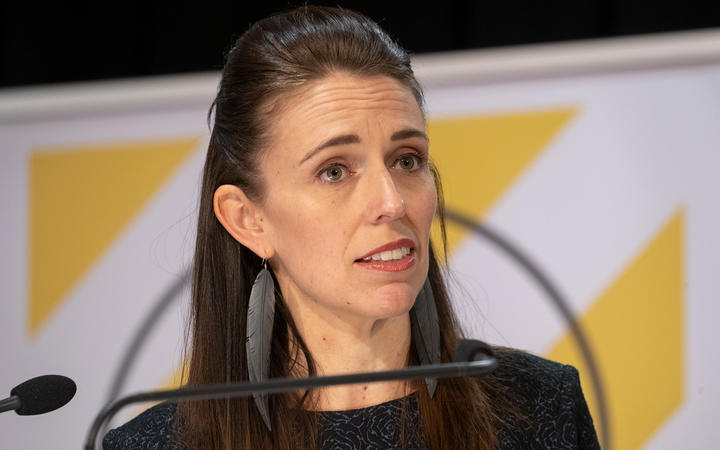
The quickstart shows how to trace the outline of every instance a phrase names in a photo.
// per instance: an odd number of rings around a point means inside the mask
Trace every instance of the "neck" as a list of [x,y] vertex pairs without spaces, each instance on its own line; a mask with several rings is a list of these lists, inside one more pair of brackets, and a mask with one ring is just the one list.
[[[290,308],[298,331],[309,350],[315,364],[317,375],[334,375],[398,369],[406,366],[410,344],[410,322],[408,313],[386,319],[364,320],[356,319],[346,320],[334,315],[330,321],[327,317],[318,317],[319,312],[310,310],[294,311]],[[381,403],[407,395],[412,391],[406,382],[388,382],[360,384],[330,387],[316,390],[312,399],[316,400],[312,408],[325,411],[355,409]],[[305,376],[308,374],[299,372],[295,376]],[[307,367],[302,360],[300,367]]]

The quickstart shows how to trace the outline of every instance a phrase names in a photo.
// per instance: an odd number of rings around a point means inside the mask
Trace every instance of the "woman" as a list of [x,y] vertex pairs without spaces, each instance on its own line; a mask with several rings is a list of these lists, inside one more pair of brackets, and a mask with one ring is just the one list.
[[[414,77],[408,55],[370,19],[345,9],[303,7],[256,22],[236,43],[228,55],[214,106],[214,122],[204,173],[194,270],[192,325],[188,385],[397,369],[409,365],[451,361],[460,335],[430,237],[432,217],[443,219],[439,180],[430,162],[422,92]],[[342,386],[288,395],[158,405],[105,437],[104,448],[473,448],[598,448],[595,432],[574,369],[515,351],[496,349],[500,367],[491,376],[422,382],[392,382]]]

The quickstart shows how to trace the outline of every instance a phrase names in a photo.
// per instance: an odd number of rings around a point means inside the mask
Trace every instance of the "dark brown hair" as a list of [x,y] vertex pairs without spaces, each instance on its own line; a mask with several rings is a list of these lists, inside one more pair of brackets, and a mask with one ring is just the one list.
[[[261,261],[255,254],[232,238],[216,219],[213,210],[213,194],[223,184],[237,185],[253,200],[262,200],[265,189],[258,165],[273,108],[282,97],[309,82],[339,71],[361,76],[383,75],[393,78],[409,89],[422,110],[424,97],[411,68],[409,55],[374,22],[360,14],[345,9],[306,6],[259,21],[240,37],[229,52],[213,107],[214,121],[204,170],[194,264],[189,354],[187,381],[190,385],[248,380],[245,350],[247,304],[254,278],[261,267]],[[269,397],[273,432],[267,430],[251,399],[227,399],[180,404],[178,411],[178,439],[188,447],[221,449],[254,448],[315,448],[318,442],[315,415],[305,410],[307,398],[277,395]],[[495,448],[498,421],[497,406],[490,403],[496,396],[492,382],[470,379],[439,380],[434,398],[430,398],[423,384],[416,390],[426,446],[434,449]],[[298,332],[278,291],[269,377],[287,377],[299,359],[307,362],[307,372],[315,374],[311,355]],[[441,269],[431,245],[429,279],[437,302],[442,342],[442,361],[451,361],[460,333],[448,296]],[[442,196],[438,177],[434,172],[439,195],[438,216],[443,221]],[[417,364],[413,345],[407,358],[411,364]]]

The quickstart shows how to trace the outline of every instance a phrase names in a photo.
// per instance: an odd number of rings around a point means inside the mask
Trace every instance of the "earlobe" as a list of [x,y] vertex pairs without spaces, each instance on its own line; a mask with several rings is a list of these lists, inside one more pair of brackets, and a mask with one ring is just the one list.
[[215,190],[213,201],[214,213],[220,223],[233,238],[248,248],[261,258],[268,260],[273,253],[267,241],[267,237],[257,205],[250,200],[240,188],[234,185],[222,185]]

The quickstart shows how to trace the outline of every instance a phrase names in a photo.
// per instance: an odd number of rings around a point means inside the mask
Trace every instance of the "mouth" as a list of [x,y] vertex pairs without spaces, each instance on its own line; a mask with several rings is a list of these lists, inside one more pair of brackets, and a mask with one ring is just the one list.
[[413,241],[406,238],[386,244],[371,251],[362,257],[355,260],[357,264],[368,269],[375,270],[395,272],[403,271],[412,267],[415,263],[415,245]]

